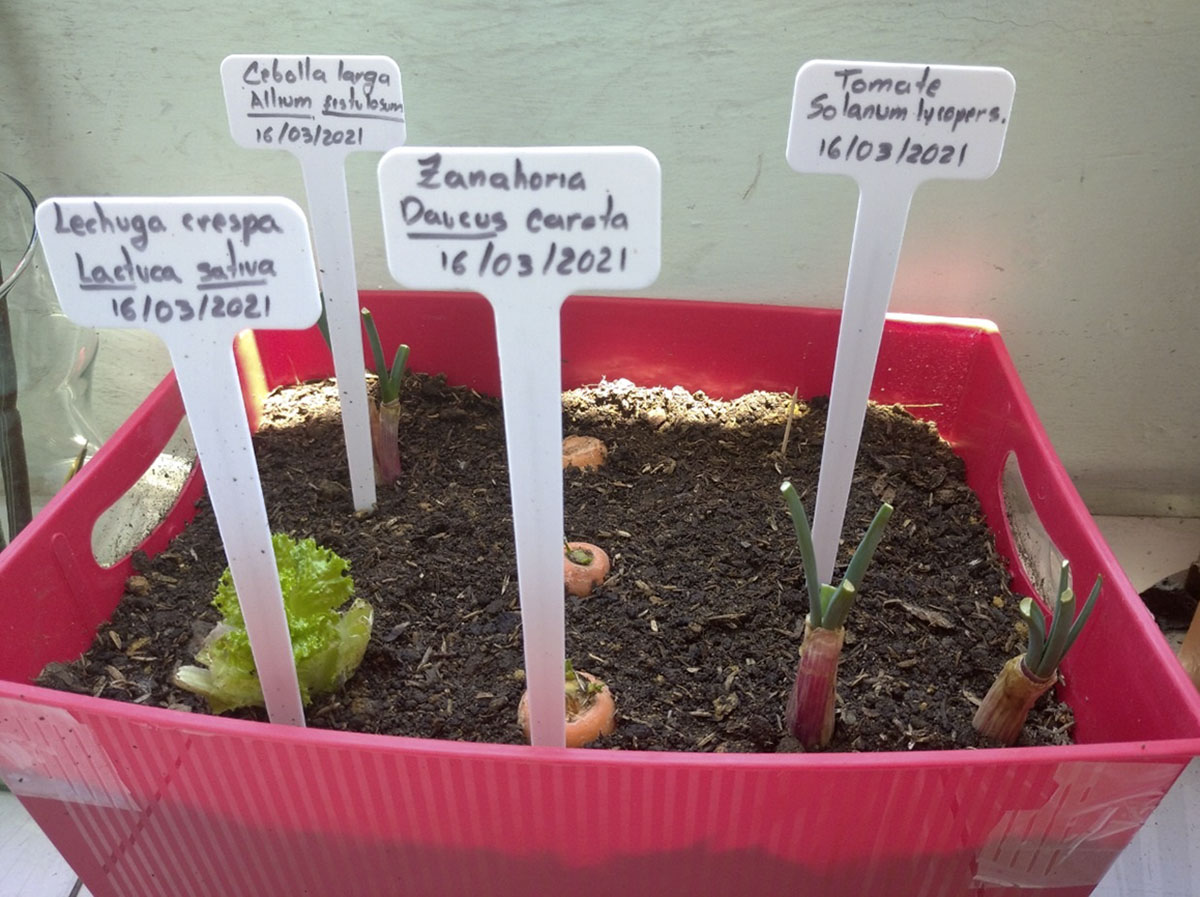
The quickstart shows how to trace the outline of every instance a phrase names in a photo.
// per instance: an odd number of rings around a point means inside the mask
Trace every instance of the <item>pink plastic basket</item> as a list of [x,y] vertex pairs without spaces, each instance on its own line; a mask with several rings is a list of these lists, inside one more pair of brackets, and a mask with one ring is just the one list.
[[[709,755],[553,750],[303,730],[169,711],[55,692],[28,684],[45,663],[78,657],[119,600],[130,563],[101,569],[89,550],[95,519],[143,473],[174,431],[183,410],[170,377],[0,558],[0,773],[96,897],[295,894],[513,895],[568,890],[573,894],[809,894],[884,897],[1089,893],[1200,746],[1200,701],[1097,532],[1046,439],[993,325],[893,318],[885,331],[873,396],[909,405],[934,422],[963,457],[1002,552],[1015,560],[1000,474],[1013,454],[1046,533],[1085,583],[1104,573],[1103,601],[1065,666],[1062,694],[1077,714],[1077,746],[871,755]],[[562,318],[565,387],[615,376],[729,396],[760,387],[820,395],[829,388],[838,319],[837,312],[770,306],[576,297],[566,302]],[[377,292],[363,296],[380,323],[389,355],[401,338],[413,346],[411,365],[494,394],[498,380],[491,313],[480,296]],[[326,349],[312,331],[263,333],[240,344],[251,419],[265,388],[329,373]],[[185,525],[202,483],[194,475],[173,513],[143,546],[154,553]],[[1017,590],[1031,590],[1019,564],[1014,563]]]

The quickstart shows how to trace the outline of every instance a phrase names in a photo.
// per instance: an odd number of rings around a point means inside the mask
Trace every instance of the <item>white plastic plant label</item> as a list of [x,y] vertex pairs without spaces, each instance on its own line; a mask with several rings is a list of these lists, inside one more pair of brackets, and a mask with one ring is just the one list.
[[405,148],[388,153],[379,168],[390,273],[400,282],[413,287],[480,291],[491,298],[515,288],[534,301],[541,299],[557,304],[577,289],[634,289],[649,285],[657,278],[660,256],[660,173],[656,158],[643,148],[446,149]]
[[980,179],[989,177],[998,168],[1014,97],[1015,81],[1003,68],[815,60],[805,64],[797,74],[786,158],[792,168],[800,172],[846,174],[858,180],[869,178],[913,182],[936,178]]
[[230,347],[233,335],[247,328],[293,329],[311,326],[319,315],[319,304],[313,308],[314,272],[303,213],[292,201],[281,198],[50,198],[37,209],[37,224],[59,300],[69,317],[86,326],[155,330],[168,344],[213,343]]
[[804,64],[796,76],[786,157],[797,172],[845,174],[859,182],[860,197],[846,286],[813,525],[813,538],[820,581],[831,582],[862,426],[912,196],[919,183],[932,179],[983,179],[993,174],[999,164],[1016,88],[1011,73],[994,67],[817,60]]
[[302,725],[304,717],[261,487],[233,354],[233,338],[243,329],[298,329],[312,326],[320,315],[320,295],[303,212],[285,198],[123,198],[50,198],[39,205],[36,216],[50,273],[64,311],[75,321],[88,326],[148,329],[162,337],[169,350],[244,616],[271,721]]
[[378,166],[389,269],[407,287],[477,291],[488,297],[495,315],[508,452],[532,744],[561,747],[565,741],[564,696],[563,552],[560,305],[570,293],[582,289],[630,289],[648,286],[657,277],[660,261],[661,175],[657,159],[645,149],[633,147],[590,148],[406,148],[389,151]]
[[285,149],[301,163],[317,255],[338,389],[354,507],[359,511],[373,508],[376,497],[356,271],[344,167],[347,154],[358,151],[384,151],[405,143],[406,127],[399,68],[390,57],[370,55],[244,54],[225,57],[221,73],[231,134],[241,146],[254,149]]
[[232,137],[242,147],[283,149],[297,153],[347,153],[362,150],[385,151],[405,142],[405,120],[399,69],[394,60],[384,56],[238,54],[225,57],[220,68]]

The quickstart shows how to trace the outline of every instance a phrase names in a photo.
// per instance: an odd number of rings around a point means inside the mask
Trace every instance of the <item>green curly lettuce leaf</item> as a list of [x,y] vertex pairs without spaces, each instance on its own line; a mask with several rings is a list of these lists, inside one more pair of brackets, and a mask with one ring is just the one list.
[[[368,603],[356,598],[344,612],[337,609],[353,596],[353,581],[348,572],[349,563],[331,550],[320,547],[310,538],[298,542],[285,534],[273,534],[272,539],[302,699],[307,706],[313,695],[338,689],[354,674],[363,659],[372,628],[374,610]],[[204,696],[215,714],[246,706],[262,706],[264,702],[238,597],[228,567],[221,577],[213,603],[223,616],[195,655],[199,666],[182,666],[174,678],[177,686]]]

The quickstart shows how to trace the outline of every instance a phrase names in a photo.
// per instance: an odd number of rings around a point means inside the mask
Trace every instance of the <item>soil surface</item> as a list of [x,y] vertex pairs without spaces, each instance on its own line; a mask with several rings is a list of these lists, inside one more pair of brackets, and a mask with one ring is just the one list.
[[[807,604],[801,562],[779,484],[789,478],[812,510],[824,427],[823,402],[797,406],[785,452],[781,452],[790,397],[757,392],[728,403],[676,389],[642,389],[618,380],[564,394],[563,433],[597,435],[609,446],[608,464],[598,471],[564,471],[566,538],[599,543],[612,557],[612,575],[590,598],[566,600],[567,656],[608,683],[617,699],[619,728],[595,746],[621,749],[771,752],[796,749],[781,718],[797,661]],[[332,548],[350,560],[357,593],[375,607],[374,631],[364,662],[344,691],[316,698],[308,709],[309,725],[369,732],[492,742],[521,742],[515,713],[523,687],[522,641],[501,411],[497,400],[413,374],[404,386],[400,440],[404,471],[398,485],[380,489],[377,511],[367,516],[352,513],[334,388],[329,382],[284,389],[272,396],[255,442],[272,527]],[[960,461],[932,428],[897,407],[872,407],[867,419],[839,563],[846,561],[882,499],[897,508],[847,623],[833,751],[939,749],[984,746],[970,725],[973,711],[1005,661],[1023,650],[1016,601]],[[207,713],[203,701],[169,684],[218,617],[209,603],[225,560],[212,515],[202,501],[196,522],[133,580],[121,605],[80,662],[47,668],[42,684],[130,701]],[[1072,714],[1049,695],[1032,712],[1019,744],[1069,743]],[[238,714],[264,720],[261,710]]]

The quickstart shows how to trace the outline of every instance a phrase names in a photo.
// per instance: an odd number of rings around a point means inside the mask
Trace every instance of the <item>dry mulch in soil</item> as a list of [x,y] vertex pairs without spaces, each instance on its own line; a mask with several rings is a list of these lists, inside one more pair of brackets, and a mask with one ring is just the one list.
[[[613,573],[590,598],[566,600],[567,656],[606,681],[617,697],[619,728],[595,746],[622,749],[765,752],[796,749],[781,719],[800,648],[806,601],[801,561],[779,484],[790,478],[812,509],[823,435],[824,402],[798,406],[785,453],[780,452],[791,397],[759,391],[726,403],[682,389],[646,389],[618,380],[564,394],[563,434],[595,434],[609,446],[608,464],[598,471],[564,471],[566,538],[598,543],[613,557]],[[522,741],[515,713],[523,687],[522,640],[500,402],[425,375],[412,375],[404,389],[400,442],[404,471],[399,485],[381,489],[374,514],[352,513],[335,389],[329,382],[282,389],[271,396],[256,444],[271,527],[326,545],[350,560],[357,594],[375,606],[374,634],[360,670],[340,693],[317,697],[308,709],[309,725],[376,733],[510,743]],[[934,430],[899,407],[872,407],[867,418],[840,558],[844,565],[881,499],[897,508],[847,623],[833,751],[940,749],[985,746],[970,725],[973,711],[1004,662],[1024,649],[1009,578],[959,460]],[[204,702],[170,684],[217,618],[210,599],[226,562],[212,515],[203,502],[195,523],[158,557],[145,561],[118,609],[80,662],[48,667],[41,683],[116,699],[207,713]],[[1032,711],[1020,744],[1069,743],[1072,714],[1050,696]],[[261,710],[239,714],[265,720]]]

